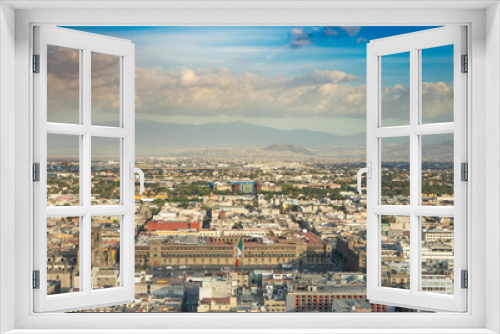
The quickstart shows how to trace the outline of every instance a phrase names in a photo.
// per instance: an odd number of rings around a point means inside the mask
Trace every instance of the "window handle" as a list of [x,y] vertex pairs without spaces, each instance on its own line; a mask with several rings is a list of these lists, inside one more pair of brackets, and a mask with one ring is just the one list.
[[367,167],[363,168],[360,169],[357,173],[357,189],[359,194],[362,194],[361,185],[362,178],[362,174],[365,173],[367,174],[367,178],[371,178],[371,162],[367,162]]
[[135,179],[135,175],[136,173],[139,174],[140,185],[140,189],[139,194],[143,194],[144,188],[144,173],[140,168],[136,168],[134,165],[134,162],[130,162],[129,167],[130,174],[130,178]]

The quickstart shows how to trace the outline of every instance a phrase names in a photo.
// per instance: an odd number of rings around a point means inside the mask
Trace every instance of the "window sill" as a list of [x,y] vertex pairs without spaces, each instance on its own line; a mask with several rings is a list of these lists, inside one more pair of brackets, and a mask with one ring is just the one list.
[[326,329],[305,331],[301,330],[283,329],[279,330],[273,329],[257,329],[253,330],[247,329],[221,330],[193,330],[185,329],[181,330],[155,329],[145,329],[141,330],[135,329],[126,330],[112,329],[101,330],[96,329],[92,330],[74,329],[54,330],[48,329],[44,330],[32,329],[24,329],[20,330],[10,330],[4,334],[93,334],[182,334],[231,334],[235,333],[248,334],[252,334],[256,333],[261,334],[341,334],[407,334],[470,334],[487,334],[496,332],[485,329],[393,329]]

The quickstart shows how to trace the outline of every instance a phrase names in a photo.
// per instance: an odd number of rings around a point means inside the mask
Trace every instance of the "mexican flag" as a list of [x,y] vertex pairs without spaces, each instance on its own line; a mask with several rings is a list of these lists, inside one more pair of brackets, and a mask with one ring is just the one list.
[[236,261],[236,267],[240,266],[239,265],[239,258],[242,253],[243,244],[242,239],[241,237],[238,245]]

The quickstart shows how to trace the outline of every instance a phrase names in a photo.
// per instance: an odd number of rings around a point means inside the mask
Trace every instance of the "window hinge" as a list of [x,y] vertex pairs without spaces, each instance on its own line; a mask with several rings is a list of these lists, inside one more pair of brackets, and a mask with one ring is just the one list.
[[33,172],[33,178],[32,178],[34,182],[39,182],[40,180],[40,164],[38,163],[34,163],[33,165],[33,169],[32,174]]
[[33,273],[33,286],[32,284],[33,289],[40,289],[40,271],[38,270],[34,270]]
[[468,287],[468,271],[466,270],[462,270],[461,273],[461,288],[463,289],[467,289]]
[[468,55],[462,54],[461,57],[461,73],[468,73]]
[[468,181],[468,164],[466,163],[461,163],[461,181]]
[[34,54],[33,57],[33,67],[32,69],[33,73],[39,73],[40,71],[40,55],[36,54]]

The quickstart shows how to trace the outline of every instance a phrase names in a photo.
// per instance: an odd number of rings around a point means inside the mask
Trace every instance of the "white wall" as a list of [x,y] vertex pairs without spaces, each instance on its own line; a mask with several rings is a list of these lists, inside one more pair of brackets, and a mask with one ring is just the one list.
[[[156,10],[152,12],[142,10],[72,10],[44,11],[18,10],[16,14],[16,60],[16,146],[18,150],[15,155],[16,163],[16,221],[3,219],[3,209],[0,236],[3,248],[10,242],[11,233],[6,234],[15,224],[17,248],[16,259],[16,299],[12,294],[14,290],[10,281],[2,281],[1,299],[6,322],[2,321],[2,326],[10,326],[12,303],[16,300],[16,323],[19,328],[67,328],[68,322],[62,322],[63,317],[56,314],[44,317],[27,317],[31,306],[30,276],[32,265],[23,255],[31,243],[31,216],[27,208],[31,202],[26,194],[31,194],[30,168],[31,156],[30,148],[31,130],[28,116],[31,110],[27,93],[30,89],[29,72],[30,59],[29,40],[30,35],[29,22],[78,22],[90,24],[97,22],[140,24],[146,22],[196,24],[200,22],[223,24],[251,24],[273,22],[280,24],[322,24],[358,22],[415,22],[444,22],[452,24],[459,22],[472,22],[473,48],[471,77],[478,91],[472,104],[474,113],[471,130],[476,139],[474,143],[471,176],[474,180],[474,188],[470,198],[476,199],[472,215],[473,237],[476,241],[473,253],[482,255],[485,248],[483,236],[488,235],[488,246],[498,254],[499,245],[494,243],[499,237],[498,221],[500,216],[500,176],[498,172],[500,152],[484,150],[492,142],[497,148],[500,142],[499,129],[499,41],[499,17],[497,6],[488,11],[488,20],[484,20],[484,10],[404,10],[400,11],[370,10],[353,11],[345,10],[272,10],[266,11],[251,9],[245,11],[229,10]],[[273,315],[272,322],[265,316],[248,317],[244,315],[224,318],[210,317],[188,323],[194,329],[204,330],[243,327],[260,328],[281,328],[283,323],[304,331],[322,328],[354,326],[358,328],[380,327],[397,328],[407,321],[415,321],[416,314],[399,316],[397,321],[388,321],[384,315],[359,319],[353,315],[346,316],[338,315],[334,323],[327,317]],[[473,294],[469,289],[474,317],[466,317],[446,315],[450,327],[455,328],[466,326],[484,327],[484,296],[495,305],[488,310],[488,327],[499,328],[499,287],[492,285],[483,273],[485,260],[471,262],[471,279],[478,283]],[[101,315],[89,314],[71,319],[72,325],[84,328],[104,328],[115,327],[132,328],[137,320],[127,315],[114,315],[116,321],[108,324]],[[13,193],[14,185],[9,176],[13,166],[2,165],[0,182],[1,192]],[[491,69],[484,67],[484,36],[483,32],[486,27],[491,34],[488,47],[496,49],[488,53],[489,63],[496,62]],[[5,141],[2,129],[6,126],[1,118],[0,139],[1,157],[14,154],[8,148],[12,141]],[[500,261],[494,254],[487,259],[493,264],[487,272],[498,282]],[[437,327],[442,319],[437,317],[426,317],[424,321],[415,324],[415,328]],[[171,315],[169,323],[170,329],[181,328],[186,325],[186,317],[179,315]],[[4,98],[11,96],[13,83],[3,84],[0,79],[0,91],[3,103],[8,104]],[[148,326],[165,329],[165,321],[160,317],[151,317]],[[485,72],[489,78],[487,112],[484,83]],[[1,264],[2,274],[5,268],[12,269],[13,262],[9,259]],[[487,217],[484,197],[486,185],[489,193]],[[496,221],[487,232],[484,228],[486,219]],[[492,179],[485,182],[485,171],[490,172]],[[55,5],[64,5],[75,2],[51,2]],[[488,125],[488,142],[484,140],[485,129]],[[2,202],[8,211],[10,202]],[[0,108],[1,117],[5,115],[4,108]],[[481,272],[480,277],[474,277],[474,272]],[[468,1],[452,3],[459,5]],[[486,161],[492,164],[485,168]],[[10,71],[13,66],[5,66]],[[4,59],[0,59],[3,68]],[[314,318],[314,322],[305,320]]]
[[[4,254],[12,254],[14,250],[14,202],[15,180],[14,176],[15,168],[14,130],[15,124],[14,103],[15,87],[13,82],[15,65],[14,51],[15,47],[15,13],[13,9],[4,3],[0,3],[0,124],[0,256],[0,273],[14,272],[14,256],[4,256]],[[0,333],[14,328],[14,314],[15,290],[14,275],[2,275],[0,277]]]
[[486,185],[486,219],[495,223],[487,224],[486,237],[486,248],[488,252],[486,256],[486,301],[488,306],[486,310],[486,327],[495,332],[500,332],[500,286],[487,277],[500,277],[500,250],[498,241],[500,234],[500,175],[499,171],[500,161],[500,153],[498,149],[500,142],[500,53],[500,19],[499,4],[497,3],[487,8],[486,19],[486,67],[488,75],[486,77],[486,136],[487,140],[485,144],[486,156],[485,172],[488,178]]

